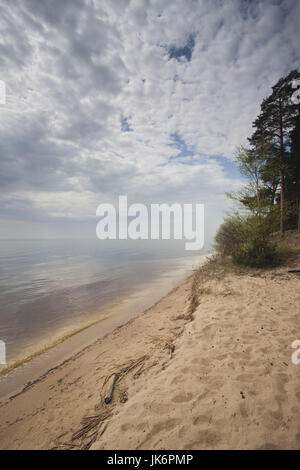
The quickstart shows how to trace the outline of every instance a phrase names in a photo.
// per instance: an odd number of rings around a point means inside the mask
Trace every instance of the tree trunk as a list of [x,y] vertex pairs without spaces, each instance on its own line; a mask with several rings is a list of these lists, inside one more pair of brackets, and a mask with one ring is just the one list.
[[283,169],[281,169],[280,174],[281,187],[280,190],[280,234],[283,235],[284,231],[284,189],[284,173]]
[[281,99],[279,99],[280,123],[280,177],[280,187],[281,185],[280,192],[280,234],[283,235],[284,231],[284,148],[283,127],[282,110],[282,106]]
[[299,208],[298,217],[298,231],[300,231],[300,201],[299,199],[298,204]]

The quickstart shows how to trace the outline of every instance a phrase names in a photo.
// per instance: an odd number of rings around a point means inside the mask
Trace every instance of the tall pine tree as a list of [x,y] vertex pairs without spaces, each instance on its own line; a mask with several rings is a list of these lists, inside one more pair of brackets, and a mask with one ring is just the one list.
[[298,231],[300,231],[300,114],[297,119],[295,127],[291,134],[291,150],[290,157],[287,170],[287,195],[288,199],[292,201],[297,208],[298,216],[298,224],[297,222]]
[[264,145],[269,144],[273,149],[273,156],[277,157],[269,160],[269,171],[273,172],[273,177],[279,176],[280,180],[280,232],[283,233],[284,229],[284,208],[285,186],[285,174],[288,163],[289,150],[291,143],[291,133],[295,127],[296,121],[298,114],[298,106],[292,102],[291,97],[295,90],[292,86],[293,80],[300,78],[300,74],[297,70],[293,70],[285,77],[280,79],[272,89],[273,90],[270,96],[263,100],[261,107],[261,112],[253,124],[255,130],[249,141],[254,150],[260,148]]

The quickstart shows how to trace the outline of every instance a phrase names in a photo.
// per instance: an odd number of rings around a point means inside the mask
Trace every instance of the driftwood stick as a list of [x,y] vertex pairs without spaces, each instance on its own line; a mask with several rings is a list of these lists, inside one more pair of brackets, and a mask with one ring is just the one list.
[[117,374],[112,374],[108,381],[106,386],[106,390],[104,396],[104,402],[107,404],[111,402],[112,397],[115,383],[116,383],[117,378]]
[[88,416],[83,419],[81,423],[82,425],[83,426],[72,435],[72,442],[75,440],[82,438],[86,438],[86,436],[100,424],[100,426],[101,426],[103,422],[111,416],[110,412],[105,411],[97,415],[89,416]]

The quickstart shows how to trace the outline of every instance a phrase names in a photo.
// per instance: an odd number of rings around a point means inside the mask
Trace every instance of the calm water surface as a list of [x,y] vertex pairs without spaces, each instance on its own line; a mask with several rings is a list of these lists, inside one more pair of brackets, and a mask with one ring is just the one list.
[[178,273],[178,280],[196,266],[208,250],[197,252],[184,251],[184,244],[180,241],[109,241],[69,239],[43,240],[0,240],[0,339],[5,341],[7,352],[7,362],[11,363],[28,355],[71,332],[107,315],[107,306],[122,300],[127,294],[144,295],[141,287],[160,278],[166,280],[170,272],[170,289],[174,280],[174,272]]

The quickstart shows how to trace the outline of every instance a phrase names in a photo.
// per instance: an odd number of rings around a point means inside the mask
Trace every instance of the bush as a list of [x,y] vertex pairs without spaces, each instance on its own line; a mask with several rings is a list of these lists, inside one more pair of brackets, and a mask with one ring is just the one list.
[[268,224],[266,218],[252,215],[247,217],[243,217],[235,215],[226,219],[219,229],[215,238],[216,242],[216,247],[219,252],[226,255],[231,255],[233,262],[239,265],[254,267],[265,267],[275,265],[277,258],[276,246],[270,243],[270,229]]
[[239,216],[232,216],[228,217],[220,227],[215,237],[215,247],[218,252],[225,255],[231,255],[235,249],[235,247],[244,241],[243,226],[243,222]]
[[269,241],[263,240],[253,240],[240,246],[233,252],[232,257],[234,263],[245,266],[262,268],[274,265],[276,263],[277,255],[276,249],[274,245],[270,244]]

